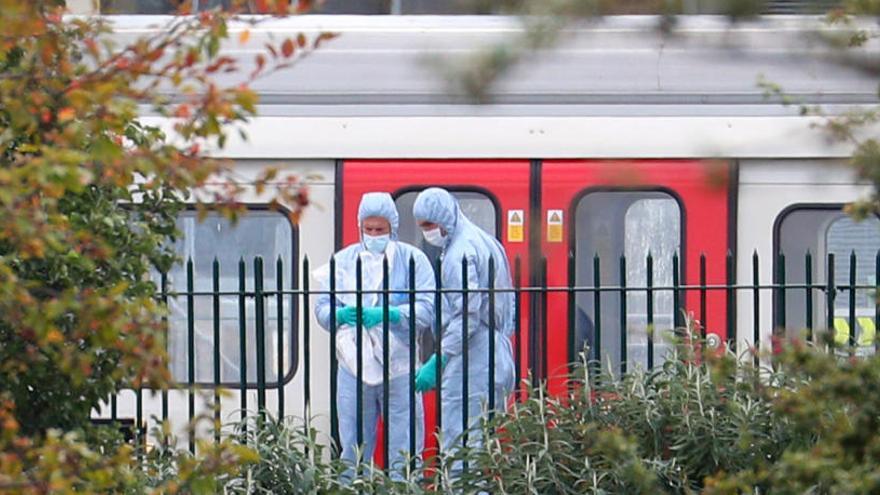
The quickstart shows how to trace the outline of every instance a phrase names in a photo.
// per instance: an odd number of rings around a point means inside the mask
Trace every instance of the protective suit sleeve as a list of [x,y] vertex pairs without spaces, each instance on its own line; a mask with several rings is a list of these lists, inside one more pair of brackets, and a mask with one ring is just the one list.
[[[415,299],[416,330],[420,331],[431,327],[435,319],[434,296],[434,292],[416,292]],[[434,272],[427,257],[420,251],[413,250],[412,256],[415,261],[415,287],[417,291],[432,291],[436,288]],[[400,321],[391,328],[402,335],[408,335],[410,326],[410,309],[409,298],[407,294],[406,303],[395,306],[400,310]],[[404,287],[409,289],[409,261],[407,258],[407,275]]]
[[[330,331],[330,315],[331,307],[329,294],[320,294],[317,298],[314,311],[318,323],[326,330]],[[338,309],[344,306],[337,301],[336,308]]]
[[468,293],[468,302],[467,315],[464,311],[464,297],[461,291],[463,283],[461,258],[450,259],[443,265],[443,277],[444,289],[456,289],[458,292],[449,292],[445,294],[442,308],[444,325],[441,338],[442,354],[446,356],[456,356],[461,354],[464,343],[462,333],[464,318],[468,318],[468,339],[480,328],[481,294],[476,291],[479,287],[479,279],[474,255],[464,255],[467,267],[467,288],[475,291]]

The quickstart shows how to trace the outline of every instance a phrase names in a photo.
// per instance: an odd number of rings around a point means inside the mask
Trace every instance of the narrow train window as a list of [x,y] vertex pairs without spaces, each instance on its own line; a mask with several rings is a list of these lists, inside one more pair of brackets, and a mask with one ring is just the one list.
[[[795,206],[782,213],[777,221],[776,244],[785,261],[785,285],[805,284],[807,280],[807,253],[810,252],[811,284],[825,286],[827,278],[828,254],[834,254],[834,283],[838,288],[834,302],[834,330],[842,338],[851,331],[849,319],[851,254],[856,256],[855,270],[856,286],[872,287],[876,285],[876,262],[880,241],[880,219],[873,217],[860,221],[853,220],[836,205],[822,206],[806,205],[801,207]],[[801,289],[785,289],[784,325],[793,337],[808,328],[826,329],[828,325],[825,292],[817,288],[810,291],[812,311],[807,310],[807,290]],[[855,289],[855,334],[857,343],[864,347],[872,347],[876,330],[874,289]],[[779,277],[781,266],[779,256],[774,261],[774,273]],[[774,302],[777,307],[782,303],[778,292]]]
[[[600,191],[586,194],[577,202],[575,214],[574,245],[576,260],[575,285],[588,288],[594,284],[594,257],[599,256],[600,285],[620,286],[621,256],[625,257],[627,286],[644,288],[647,283],[647,259],[649,252],[653,260],[653,286],[668,286],[672,284],[673,254],[681,252],[682,212],[678,202],[670,194],[654,191]],[[594,347],[596,339],[596,327],[600,329],[601,358],[604,365],[610,362],[615,369],[619,366],[621,351],[621,326],[626,328],[626,359],[628,363],[647,365],[648,300],[646,290],[634,290],[626,293],[626,314],[622,316],[620,292],[601,292],[598,308],[593,292],[579,292],[576,297],[575,319],[576,351],[580,352],[585,346]],[[667,339],[669,330],[673,329],[675,312],[671,291],[658,290],[653,293],[654,364],[662,363],[669,345]],[[589,357],[594,358],[600,356],[595,348]]]
[[[278,212],[253,209],[234,224],[219,214],[210,213],[201,223],[193,211],[184,212],[177,220],[177,228],[183,234],[174,245],[176,253],[183,261],[175,265],[168,275],[169,292],[181,294],[169,299],[169,321],[168,352],[172,377],[179,383],[188,383],[188,316],[186,260],[192,258],[194,267],[193,288],[198,295],[193,298],[195,378],[197,383],[212,384],[214,379],[214,328],[213,289],[213,259],[219,260],[220,307],[219,312],[219,365],[221,382],[227,385],[240,384],[241,354],[239,307],[239,260],[244,259],[246,267],[246,292],[254,291],[254,258],[263,257],[263,286],[266,291],[276,290],[277,276],[276,262],[280,257],[283,267],[282,279],[286,290],[292,288],[295,277],[295,231],[286,216]],[[295,306],[290,296],[282,297],[283,323],[283,363],[279,366],[278,349],[279,339],[278,298],[273,296],[265,298],[265,375],[268,386],[277,385],[279,368],[286,377],[293,373],[295,350],[294,316],[291,311]],[[247,381],[254,384],[257,379],[257,360],[255,302],[253,296],[245,298],[245,348]]]
[[[498,232],[498,212],[492,198],[486,193],[474,191],[462,191],[450,190],[451,194],[459,201],[460,208],[467,218],[479,227],[497,238]],[[419,191],[408,191],[396,197],[396,203],[400,216],[399,239],[416,246],[424,252],[434,266],[441,253],[441,249],[426,242],[417,225],[412,212],[414,203]],[[421,361],[428,359],[433,352],[433,339],[430,332],[423,333],[419,344]]]
[[[475,224],[490,234],[497,237],[498,214],[494,202],[486,193],[474,191],[458,191],[452,190],[451,192],[459,202],[462,212]],[[427,243],[420,232],[412,213],[412,208],[419,191],[408,191],[396,197],[396,203],[400,216],[399,239],[403,241],[414,245],[422,249],[433,263],[440,254],[441,249]]]

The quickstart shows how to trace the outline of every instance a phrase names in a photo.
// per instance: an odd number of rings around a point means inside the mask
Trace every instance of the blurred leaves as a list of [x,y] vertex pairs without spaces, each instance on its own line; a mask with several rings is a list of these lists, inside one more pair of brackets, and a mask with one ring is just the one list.
[[[108,19],[100,17],[63,17],[65,1],[0,0],[0,205],[0,421],[4,425],[0,439],[0,488],[26,493],[123,492],[135,481],[137,471],[129,446],[95,444],[89,416],[121,388],[168,388],[170,379],[166,363],[164,330],[152,272],[168,270],[176,260],[169,243],[176,237],[175,218],[188,202],[236,216],[243,208],[238,198],[254,181],[238,177],[228,163],[209,157],[205,151],[224,147],[230,125],[243,134],[243,125],[256,113],[258,97],[249,85],[257,78],[290,65],[310,51],[307,47],[281,58],[281,45],[268,44],[262,69],[227,88],[214,81],[215,74],[242,71],[238,61],[221,53],[236,11],[210,11],[171,18],[166,25],[122,46],[114,40]],[[236,465],[244,453],[227,444],[217,450],[205,447],[197,459],[178,459],[177,477],[156,488],[163,492],[214,492],[214,475]],[[283,204],[297,217],[309,200],[299,177],[278,177],[276,173],[261,180],[261,188],[277,194],[264,200]],[[171,134],[138,122],[138,106],[147,105],[174,122]],[[287,13],[288,2],[270,2],[263,6],[280,15]]]

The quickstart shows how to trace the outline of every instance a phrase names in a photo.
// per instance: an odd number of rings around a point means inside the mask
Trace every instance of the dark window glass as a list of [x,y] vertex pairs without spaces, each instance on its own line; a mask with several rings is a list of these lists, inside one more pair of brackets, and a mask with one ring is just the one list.
[[[672,284],[672,256],[681,250],[681,211],[675,199],[663,192],[604,191],[590,193],[581,198],[576,207],[575,229],[576,285],[586,287],[594,285],[594,257],[599,255],[600,285],[616,286],[620,284],[620,258],[626,256],[626,284],[630,287],[645,287],[647,283],[647,257],[650,252],[653,259],[653,286],[668,286]],[[629,291],[626,296],[627,363],[647,365],[647,295],[645,291]],[[604,367],[610,362],[614,369],[619,369],[621,344],[620,293],[602,292],[600,298],[601,322],[600,331],[601,358]],[[654,365],[662,363],[669,346],[669,337],[674,326],[673,297],[671,291],[655,291],[653,297],[654,349]],[[576,297],[575,319],[576,349],[579,353],[585,346],[594,347],[596,336],[596,318],[597,310],[593,292],[579,292]],[[592,350],[590,358],[597,356]]]
[[840,6],[842,2],[835,0],[770,0],[765,2],[762,11],[765,14],[783,15],[800,14],[816,15],[826,13],[831,9]]
[[400,0],[400,13],[406,14],[449,15],[465,15],[488,14],[497,13],[499,9],[497,4],[502,3],[485,0]]
[[[423,15],[465,15],[504,14],[509,2],[493,0],[326,0],[314,8],[313,14],[370,15],[392,14]],[[100,0],[100,8],[102,14],[174,14],[184,0]],[[785,14],[823,14],[842,4],[836,0],[772,0],[754,6],[755,11],[742,13]],[[661,6],[655,2],[633,1],[619,1],[603,6],[602,13],[606,15],[658,14],[670,12],[668,8]],[[724,14],[732,11],[728,1],[685,1],[677,12],[684,14]],[[193,12],[219,7],[230,8],[233,0],[191,0]],[[250,7],[256,13],[258,2],[252,1],[241,6],[246,10]],[[290,2],[295,5],[296,0]]]
[[[875,217],[856,222],[834,205],[826,208],[804,207],[788,211],[780,221],[778,233],[778,248],[785,257],[785,284],[804,284],[806,280],[806,255],[809,250],[812,258],[812,283],[824,285],[827,279],[828,255],[834,254],[834,281],[838,289],[834,303],[834,327],[841,335],[849,333],[850,292],[849,285],[852,253],[856,254],[856,286],[874,286],[876,281],[876,258],[880,244],[880,221]],[[814,329],[827,329],[827,307],[825,293],[819,289],[811,290],[812,314],[808,315],[805,289],[786,289],[785,294],[785,325],[790,336],[802,336],[802,332],[811,324]],[[873,346],[875,302],[873,289],[857,289],[855,293],[856,339],[868,339]],[[779,257],[774,262],[774,273],[779,273]],[[777,297],[776,305],[781,303]]]
[[[184,2],[183,0],[100,0],[100,13],[107,15],[138,15],[168,15],[175,14]],[[205,11],[217,8],[230,9],[234,4],[242,13],[259,13],[260,2],[254,0],[237,4],[232,0],[191,0],[189,6],[193,12]]]
[[156,15],[173,14],[178,10],[179,3],[174,0],[101,0],[100,5],[100,12],[105,15],[120,14],[133,14]]
[[[284,266],[283,281],[286,289],[292,288],[294,261],[294,231],[286,216],[277,212],[255,210],[240,218],[236,224],[217,214],[210,214],[200,223],[195,212],[189,211],[182,214],[176,224],[182,236],[174,245],[177,253],[183,261],[172,268],[168,275],[169,292],[184,292],[187,288],[186,260],[191,258],[194,263],[194,288],[196,292],[211,292],[213,288],[213,259],[220,262],[220,292],[237,292],[239,288],[239,259],[246,261],[246,291],[254,291],[254,258],[260,255],[264,262],[263,290],[275,290],[277,281],[276,262],[280,257]],[[283,340],[287,350],[282,367],[278,362],[278,340],[277,297],[265,298],[265,366],[267,384],[277,384],[279,367],[287,375],[293,372],[295,345],[293,327],[296,317],[291,313],[292,302],[290,296],[283,298]],[[240,384],[239,299],[237,295],[221,295],[220,300],[220,380],[227,384]],[[198,383],[213,383],[214,328],[213,299],[210,295],[194,296],[195,377]],[[169,322],[168,353],[173,378],[180,383],[188,383],[188,308],[186,295],[169,298]],[[247,376],[250,383],[257,382],[255,304],[252,296],[245,299]]]
[[360,15],[391,14],[391,0],[326,0],[315,8],[311,13],[320,14],[337,14]]
[[[441,253],[441,249],[427,243],[424,239],[412,213],[414,203],[419,191],[410,191],[398,196],[395,201],[400,215],[399,240],[413,245],[425,252],[434,267],[436,262]],[[473,223],[488,233],[497,237],[497,230],[498,213],[491,198],[484,193],[471,191],[449,191],[456,197],[463,212]],[[421,333],[420,342],[420,360],[425,361],[433,352],[433,339],[430,332]]]
[[[491,235],[498,237],[496,231],[498,214],[492,201],[485,193],[470,191],[450,191],[458,200],[463,213],[476,225]],[[395,200],[400,216],[399,239],[418,247],[426,253],[433,264],[440,253],[440,249],[427,243],[420,231],[412,214],[412,208],[419,191],[411,191],[401,195]]]

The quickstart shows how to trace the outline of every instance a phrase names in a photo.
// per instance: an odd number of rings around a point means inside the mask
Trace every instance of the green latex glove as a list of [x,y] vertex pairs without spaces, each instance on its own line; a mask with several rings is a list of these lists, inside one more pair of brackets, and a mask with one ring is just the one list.
[[[370,328],[382,324],[384,315],[384,311],[383,307],[372,307],[363,309],[363,323],[366,328]],[[400,320],[400,310],[395,307],[389,307],[389,323],[398,323]]]
[[336,323],[337,327],[344,325],[350,325],[354,326],[357,320],[357,311],[355,307],[351,306],[347,306],[345,307],[336,309]]
[[432,354],[428,361],[420,368],[416,374],[415,381],[415,390],[419,392],[423,392],[431,390],[435,387],[438,374],[440,373],[448,360],[447,356],[443,355],[441,360],[441,364],[438,370],[436,359],[436,354]]

